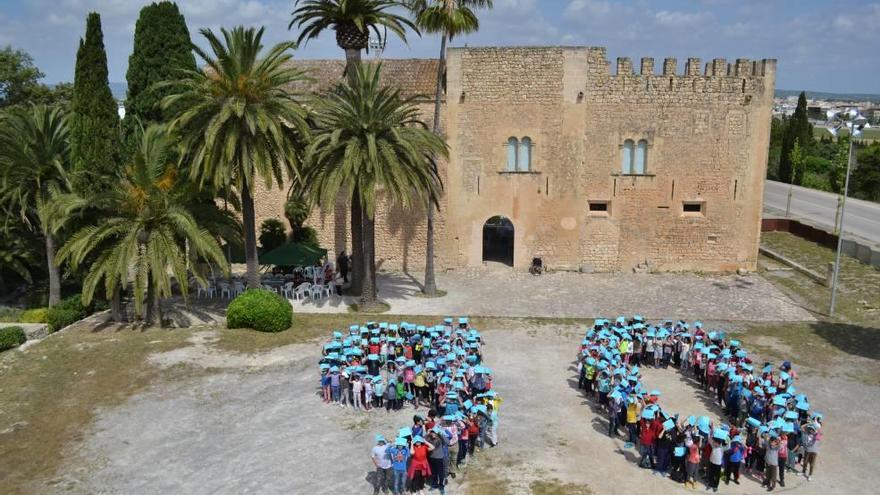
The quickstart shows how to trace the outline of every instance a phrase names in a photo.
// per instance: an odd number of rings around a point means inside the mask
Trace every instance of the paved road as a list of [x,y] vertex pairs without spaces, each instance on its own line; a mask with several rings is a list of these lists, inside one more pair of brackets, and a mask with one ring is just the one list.
[[[792,217],[805,219],[817,226],[833,230],[838,200],[838,195],[806,188],[794,186],[790,212]],[[843,230],[848,235],[854,235],[880,245],[880,204],[876,203],[849,198],[847,204]],[[784,216],[789,188],[788,184],[768,180],[765,185],[764,198],[764,212]]]

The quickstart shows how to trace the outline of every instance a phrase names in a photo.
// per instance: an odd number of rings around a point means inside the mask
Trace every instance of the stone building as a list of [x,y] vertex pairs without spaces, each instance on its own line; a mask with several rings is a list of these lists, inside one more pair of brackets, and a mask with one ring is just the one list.
[[[441,120],[450,148],[450,160],[440,168],[445,190],[437,225],[437,268],[456,269],[497,261],[524,270],[536,256],[551,268],[590,271],[649,269],[660,271],[728,271],[756,266],[775,74],[775,60],[714,60],[702,67],[699,59],[688,59],[681,74],[676,59],[666,59],[657,71],[653,59],[643,58],[637,74],[628,58],[619,58],[613,72],[604,48],[564,47],[514,47],[506,48],[454,48],[449,51]],[[420,270],[424,267],[424,213],[384,204],[377,214],[377,261],[382,268]],[[424,94],[423,112],[430,125],[436,60],[384,60],[384,77],[408,95]],[[319,231],[323,246],[338,252],[347,244],[347,208],[342,203],[331,211],[315,211],[308,222]],[[328,87],[341,78],[343,61],[297,61],[313,75],[312,91]],[[258,217],[282,217],[284,192],[268,191],[257,197]]]

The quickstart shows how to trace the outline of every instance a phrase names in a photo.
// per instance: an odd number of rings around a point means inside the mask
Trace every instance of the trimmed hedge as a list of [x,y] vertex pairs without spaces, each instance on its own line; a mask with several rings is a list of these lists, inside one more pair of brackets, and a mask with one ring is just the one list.
[[233,329],[240,328],[249,328],[264,332],[279,332],[288,329],[292,324],[293,312],[290,303],[278,294],[264,289],[248,289],[232,301],[227,308],[227,328]]
[[62,300],[59,304],[48,309],[47,316],[47,320],[50,332],[55,332],[84,318],[89,314],[88,308],[82,305],[81,295],[77,294]]
[[13,326],[11,327],[0,328],[0,351],[10,349],[18,346],[24,343],[27,339],[24,331],[21,327]]
[[20,317],[20,323],[47,323],[48,319],[48,308],[37,308],[35,309],[30,309],[23,312]]

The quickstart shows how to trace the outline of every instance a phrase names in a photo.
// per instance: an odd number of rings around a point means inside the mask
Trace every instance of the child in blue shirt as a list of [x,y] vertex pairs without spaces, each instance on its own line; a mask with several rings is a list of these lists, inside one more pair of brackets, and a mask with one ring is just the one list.
[[387,449],[387,454],[392,464],[392,491],[393,495],[403,495],[406,487],[407,469],[407,465],[410,454],[406,440],[402,438],[397,438],[394,446]]

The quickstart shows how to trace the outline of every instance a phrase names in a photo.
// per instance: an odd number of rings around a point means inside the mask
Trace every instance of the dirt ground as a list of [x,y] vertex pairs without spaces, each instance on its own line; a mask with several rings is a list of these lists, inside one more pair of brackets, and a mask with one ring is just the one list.
[[[38,491],[65,493],[279,493],[342,494],[371,493],[369,452],[376,432],[392,437],[397,428],[408,424],[414,411],[359,413],[322,403],[317,395],[316,361],[320,343],[294,344],[246,355],[220,349],[214,342],[220,329],[193,333],[188,347],[151,354],[148,364],[175,376],[175,380],[160,380],[118,406],[100,410],[91,428],[64,455],[66,460],[54,482]],[[582,330],[574,324],[495,319],[491,328],[481,328],[487,341],[486,362],[496,371],[496,387],[502,397],[499,447],[479,453],[470,473],[452,483],[448,493],[533,493],[548,482],[559,489],[545,493],[586,493],[585,487],[599,494],[633,493],[633,488],[652,486],[664,493],[686,492],[673,483],[635,467],[635,451],[623,448],[623,439],[609,439],[605,419],[597,415],[576,389],[573,358]],[[880,406],[879,388],[841,377],[846,373],[816,374],[806,371],[797,386],[810,396],[810,402],[827,416],[826,436],[814,481],[790,477],[785,493],[876,493],[872,475],[880,457],[880,446],[865,436],[880,426],[875,410]],[[716,408],[688,381],[672,370],[646,370],[646,385],[663,391],[666,406],[683,414],[715,414]],[[758,493],[760,483],[747,479],[739,486],[722,486],[721,493]],[[190,378],[180,380],[181,370],[191,370]]]

